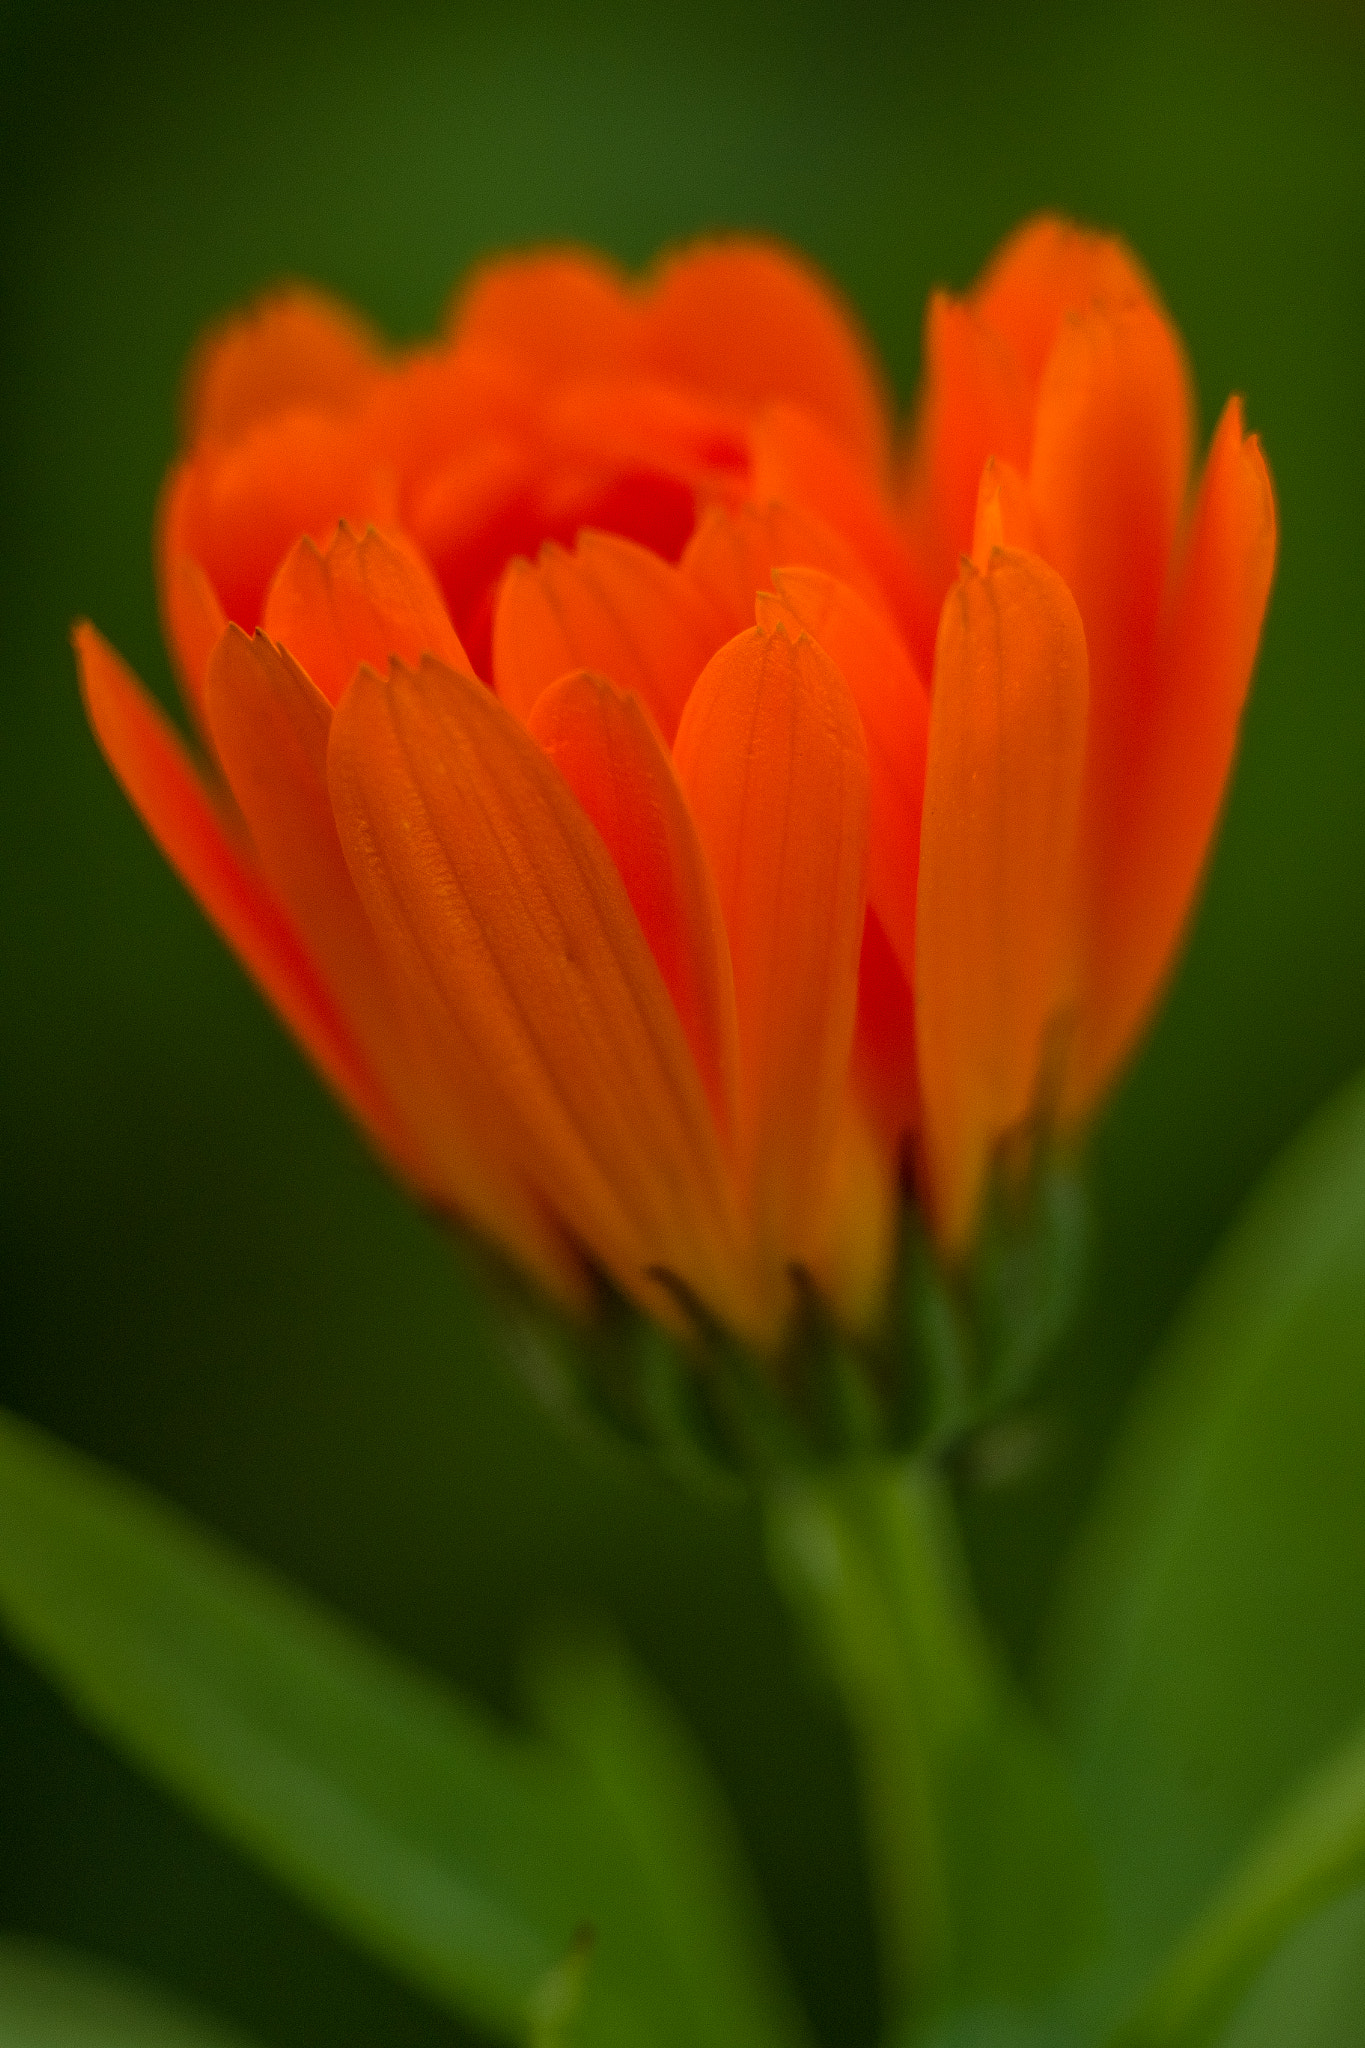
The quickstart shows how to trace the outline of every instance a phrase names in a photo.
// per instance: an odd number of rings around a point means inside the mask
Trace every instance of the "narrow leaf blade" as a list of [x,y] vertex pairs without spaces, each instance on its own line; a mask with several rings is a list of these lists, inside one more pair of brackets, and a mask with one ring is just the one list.
[[5,2048],[251,2048],[245,2038],[127,1975],[80,1955],[13,1937],[0,1939],[0,2043]]
[[448,2006],[513,2039],[575,2043],[575,2048],[691,2048],[697,2015],[715,2048],[781,2048],[788,2039],[776,2017],[756,2026],[762,2000],[711,1974],[707,1956],[678,1942],[598,1786],[567,1751],[514,1736],[450,1690],[422,1676],[139,1490],[13,1419],[0,1416],[0,1611],[14,1636],[90,1718],[134,1758],[345,1931]]
[[1222,1883],[1295,1784],[1348,1735],[1365,1703],[1365,1608],[1358,1591],[1365,1544],[1365,1081],[1358,1081],[1323,1114],[1268,1179],[1182,1316],[1079,1547],[1052,1634],[1051,1691],[1106,1864],[1118,1940],[1117,1981],[1133,1989]]

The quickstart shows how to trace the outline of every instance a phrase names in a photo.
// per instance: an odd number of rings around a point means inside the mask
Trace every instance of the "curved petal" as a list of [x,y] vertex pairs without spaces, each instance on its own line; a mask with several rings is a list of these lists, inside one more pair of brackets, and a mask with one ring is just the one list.
[[1061,1076],[1048,1071],[1062,1049],[1051,1041],[1066,1030],[1075,997],[1075,849],[1085,751],[1087,688],[1085,639],[1076,607],[1060,577],[1035,557],[1000,551],[982,575],[969,562],[943,609],[931,711],[918,904],[915,1003],[926,1168],[936,1228],[950,1254],[963,1250],[977,1218],[991,1151],[1026,1128]]
[[202,733],[208,735],[203,702],[203,686],[209,658],[227,623],[216,594],[199,563],[184,555],[166,563],[162,587],[163,628],[184,698]]
[[881,1321],[894,1264],[899,1206],[895,1152],[852,1091],[846,1090],[831,1151],[823,1206],[808,1259],[811,1273],[821,1294],[848,1328],[871,1332]]
[[1103,1088],[1137,1033],[1171,964],[1195,894],[1228,780],[1273,573],[1276,549],[1276,512],[1270,478],[1256,438],[1244,438],[1240,402],[1233,398],[1224,411],[1209,456],[1155,664],[1153,688],[1145,708],[1140,749],[1126,760],[1116,780],[1095,789],[1093,811],[1103,837],[1092,848],[1095,867],[1080,1056],[1068,1108],[1083,1114]]
[[581,671],[564,677],[539,697],[528,722],[530,732],[569,784],[610,854],[670,994],[708,1092],[719,1129],[729,1142],[733,1135],[737,1058],[734,988],[726,933],[710,872],[668,754],[638,699],[620,692],[607,679]]
[[826,1174],[847,1081],[864,913],[868,831],[868,769],[861,724],[849,688],[829,657],[804,634],[793,643],[780,623],[770,634],[753,629],[723,646],[704,671],[684,713],[675,748],[676,769],[713,872],[730,941],[739,1033],[739,1157],[761,1255],[778,1285],[790,1261],[807,1257],[818,1231]]
[[291,287],[267,296],[207,335],[196,350],[186,382],[184,409],[186,441],[191,445],[202,439],[231,442],[273,414],[299,407],[325,413],[354,412],[373,388],[383,367],[379,343],[367,325],[349,308],[312,289]]
[[1031,447],[1030,391],[1007,343],[983,320],[973,305],[936,291],[929,301],[924,330],[924,366],[906,472],[905,501],[908,540],[914,563],[911,636],[916,659],[926,669],[931,666],[942,600],[956,577],[960,556],[971,548],[979,484],[984,463],[993,455],[1026,467]]
[[886,471],[889,448],[888,406],[875,359],[850,309],[805,261],[769,242],[738,238],[698,244],[665,261],[646,300],[644,350],[647,363],[662,375],[696,384],[723,397],[756,406],[786,399],[814,413],[862,468],[879,477]]
[[647,549],[613,536],[588,531],[581,534],[573,554],[548,544],[535,562],[513,561],[502,582],[493,629],[493,673],[498,694],[524,722],[548,685],[574,669],[591,669],[639,696],[670,745],[683,707],[701,670],[725,634],[715,608],[692,580]]
[[163,594],[180,561],[187,556],[201,567],[226,617],[250,633],[258,625],[268,585],[286,554],[303,533],[324,544],[342,518],[359,527],[389,523],[392,513],[392,483],[375,464],[366,443],[349,421],[297,410],[266,418],[230,447],[205,444],[173,468],[165,488],[159,534]]
[[677,1314],[663,1274],[669,1274],[730,1326],[754,1330],[753,1305],[742,1270],[727,1177],[708,1103],[675,1011],[622,885],[602,842],[558,772],[518,721],[479,683],[427,660],[417,672],[361,670],[334,714],[328,766],[333,805],[348,863],[377,932],[444,1014],[455,1046],[515,1137],[515,1160],[574,1236],[626,1291],[658,1313]]
[[980,477],[970,555],[977,568],[984,572],[995,549],[1001,548],[1038,553],[1041,545],[1036,515],[1025,479],[1011,463],[993,456],[986,461]]
[[639,354],[640,314],[627,281],[616,267],[595,252],[568,248],[545,250],[498,260],[478,269],[456,297],[449,324],[456,346],[500,352],[523,361],[542,377],[555,380],[629,373]]
[[1155,644],[1189,477],[1192,410],[1187,370],[1178,339],[1167,321],[1149,305],[1131,305],[1120,312],[1098,309],[1066,323],[1051,354],[1041,389],[1028,483],[1044,556],[1060,572],[1076,600],[1085,629],[1091,675],[1091,780],[1096,790],[1111,788],[1133,751],[1150,690]]
[[562,1297],[582,1289],[569,1256],[511,1170],[474,1077],[443,1062],[411,994],[382,951],[356,892],[337,833],[325,775],[332,709],[286,651],[229,627],[210,664],[205,699],[215,746],[271,886],[297,924],[395,1108],[401,1139],[400,1166],[425,1195],[476,1225]]
[[750,494],[758,504],[774,501],[799,507],[815,514],[848,544],[860,565],[858,573],[848,579],[887,609],[903,625],[909,622],[913,591],[910,557],[882,482],[865,474],[821,421],[794,406],[774,405],[753,424]]
[[384,1150],[402,1160],[407,1147],[390,1105],[334,998],[293,926],[201,780],[168,723],[128,669],[92,626],[81,624],[73,635],[88,718],[112,769],[159,848],[336,1093]]
[[469,665],[433,576],[413,544],[402,533],[383,534],[373,527],[357,537],[343,521],[323,550],[307,535],[298,541],[279,569],[266,597],[262,619],[263,633],[286,647],[330,705],[336,704],[362,662],[383,670],[392,657],[413,665],[428,653],[449,666],[468,670]]
[[868,907],[859,962],[858,1003],[853,1055],[853,1073],[857,1091],[884,1137],[891,1155],[900,1158],[905,1141],[920,1123],[913,995],[910,982],[874,908]]
[[716,505],[705,514],[681,558],[681,571],[715,608],[721,623],[722,639],[752,628],[756,593],[771,588],[774,568],[786,564],[804,564],[822,569],[880,603],[879,589],[849,544],[814,514],[780,502],[762,506],[744,505],[733,511]]
[[1030,392],[1035,392],[1063,320],[1098,304],[1114,308],[1140,301],[1156,304],[1156,293],[1131,251],[1118,239],[1080,228],[1058,217],[1043,215],[1023,224],[1002,246],[973,290],[972,303],[980,318],[1006,342]]
[[767,632],[783,619],[792,638],[804,630],[824,648],[849,684],[861,718],[868,753],[870,784],[868,895],[894,945],[907,978],[914,978],[915,904],[928,730],[928,698],[902,640],[887,620],[852,589],[821,570],[779,567],[772,572],[776,595],[760,594],[756,602],[757,624]]

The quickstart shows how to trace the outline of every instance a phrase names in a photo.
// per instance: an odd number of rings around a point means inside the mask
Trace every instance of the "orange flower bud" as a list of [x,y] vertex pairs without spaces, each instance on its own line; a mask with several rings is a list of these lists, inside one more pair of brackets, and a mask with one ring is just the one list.
[[509,260],[481,271],[456,303],[446,339],[408,354],[387,353],[350,314],[307,292],[284,293],[204,343],[188,390],[185,449],[163,492],[157,550],[166,630],[205,757],[199,767],[92,627],[75,635],[91,723],[153,835],[377,1148],[421,1197],[463,1219],[566,1303],[586,1301],[594,1273],[673,1328],[701,1317],[770,1352],[813,1287],[847,1329],[874,1328],[888,1292],[900,1176],[909,1171],[946,1252],[968,1249],[996,1154],[1024,1133],[1084,1116],[1139,1026],[1183,923],[1224,786],[1274,556],[1265,467],[1227,414],[1195,508],[1187,508],[1188,408],[1180,348],[1135,267],[1119,248],[1046,223],[1023,232],[968,301],[931,306],[926,396],[901,498],[879,377],[850,319],[806,266],[768,245],[734,240],[683,252],[639,286],[576,251]]

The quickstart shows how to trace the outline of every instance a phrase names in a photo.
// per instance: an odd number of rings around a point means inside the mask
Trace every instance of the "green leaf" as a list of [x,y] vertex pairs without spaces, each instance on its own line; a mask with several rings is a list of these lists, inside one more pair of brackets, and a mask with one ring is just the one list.
[[0,2048],[249,2048],[245,2039],[123,1973],[69,1952],[10,1937],[0,1939]]
[[1119,1940],[1117,1978],[1131,1990],[1212,1896],[1295,1785],[1345,1738],[1365,1706],[1365,1605],[1360,1592],[1365,1548],[1365,1082],[1356,1082],[1315,1124],[1264,1185],[1180,1320],[1157,1378],[1130,1427],[1074,1566],[1053,1634],[1052,1692],[1106,1864]]
[[1321,1906],[1365,1878],[1365,1734],[1365,1729],[1294,1798],[1192,1928],[1141,2001],[1137,2011],[1116,2032],[1112,2048],[1204,2048],[1286,1934]]
[[955,1545],[950,1507],[927,1468],[869,1459],[787,1481],[769,1497],[769,1535],[776,1572],[841,1698],[854,1739],[881,1915],[888,1995],[894,2022],[912,2034],[950,2008],[1000,2007],[1004,2039],[1016,2013],[1037,2004],[1060,1985],[1098,1942],[1101,1926],[1097,1869],[1061,1759],[996,1664],[970,1602],[964,1567]]
[[[653,1918],[674,1943],[679,1979],[718,1990],[749,2042],[804,2040],[804,2027],[791,2001],[730,1816],[720,1799],[699,1754],[668,1706],[610,1640],[565,1637],[543,1650],[533,1673],[535,1700],[543,1726],[565,1751],[629,1848],[630,1883],[644,1889]],[[710,2038],[705,2009],[695,2013],[696,2039]]]
[[[413,1670],[135,1488],[14,1420],[0,1417],[0,1606],[14,1635],[96,1725],[329,1918],[449,2007],[517,2040],[634,2048],[644,2039],[674,2048],[785,2048],[792,2040],[765,1955],[749,1975],[737,1940],[718,1971],[715,1944],[694,1933],[725,1906],[689,1896],[715,1884],[717,1902],[730,1897],[735,1873],[727,1852],[713,1868],[700,1823],[670,1892],[631,1829],[638,1812],[677,1796],[677,1778],[652,1788],[644,1738],[639,1740],[640,1807],[626,1812],[570,1749],[517,1737],[449,1690]],[[616,1667],[614,1713],[630,1721],[630,1686]],[[582,1746],[592,1748],[587,1707],[578,1719]]]
[[1218,2048],[1324,2048],[1360,2048],[1365,2029],[1365,1887],[1359,1887],[1310,1917],[1280,1948],[1243,2001],[1229,2027],[1218,2038]]

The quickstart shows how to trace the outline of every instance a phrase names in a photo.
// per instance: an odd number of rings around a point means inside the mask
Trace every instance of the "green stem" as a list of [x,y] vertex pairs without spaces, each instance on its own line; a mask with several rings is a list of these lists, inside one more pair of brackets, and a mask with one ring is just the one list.
[[774,1573],[841,1699],[855,1743],[878,1907],[887,1991],[895,2013],[910,2022],[941,2006],[954,1979],[959,1931],[955,1923],[952,1820],[945,1794],[946,1765],[992,1714],[993,1677],[970,1600],[944,1490],[929,1468],[870,1457],[814,1474],[788,1475],[768,1490],[767,1531]]
[[1363,1728],[1280,1815],[1174,1954],[1136,2010],[1111,2038],[1110,2048],[1197,2048],[1211,2039],[1256,1974],[1287,1934],[1313,1911],[1365,1877],[1365,1732]]

